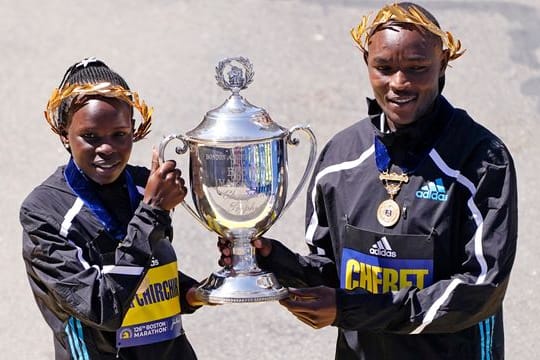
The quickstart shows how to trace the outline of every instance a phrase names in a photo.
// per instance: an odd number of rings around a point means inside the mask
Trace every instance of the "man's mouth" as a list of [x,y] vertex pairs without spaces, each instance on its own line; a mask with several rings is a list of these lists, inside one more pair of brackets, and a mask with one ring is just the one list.
[[401,97],[396,97],[388,98],[388,101],[397,105],[403,105],[407,104],[416,100],[418,98],[415,96],[399,96]]

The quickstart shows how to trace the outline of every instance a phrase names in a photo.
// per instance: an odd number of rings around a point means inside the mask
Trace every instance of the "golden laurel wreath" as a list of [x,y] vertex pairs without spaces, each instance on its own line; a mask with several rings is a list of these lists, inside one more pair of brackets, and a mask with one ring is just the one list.
[[98,84],[68,85],[61,89],[55,88],[48,101],[44,115],[53,132],[61,136],[62,131],[58,123],[58,110],[64,100],[72,98],[73,99],[84,96],[96,95],[118,99],[127,103],[138,110],[142,118],[141,123],[134,132],[133,137],[133,142],[143,139],[150,131],[150,127],[152,123],[152,118],[153,108],[149,107],[145,102],[140,99],[138,93],[124,89],[121,85],[112,85],[106,81]]
[[416,25],[424,28],[441,38],[445,47],[449,49],[449,60],[454,60],[460,57],[466,51],[461,49],[461,42],[455,39],[451,33],[442,30],[419,10],[415,6],[411,6],[408,10],[402,8],[397,4],[385,5],[377,14],[368,26],[368,16],[363,16],[361,21],[357,27],[352,29],[350,33],[363,52],[367,52],[368,43],[372,30],[383,24],[391,21],[401,23],[407,23]]

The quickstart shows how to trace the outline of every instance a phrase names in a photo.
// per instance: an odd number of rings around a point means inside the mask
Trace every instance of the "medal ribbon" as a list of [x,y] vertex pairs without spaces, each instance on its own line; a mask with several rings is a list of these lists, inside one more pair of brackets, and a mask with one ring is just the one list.
[[374,137],[375,152],[375,156],[376,164],[378,169],[381,173],[386,171],[389,169],[390,163],[390,157],[387,148],[377,136]]
[[[388,171],[391,164],[391,159],[388,150],[386,146],[378,136],[374,137],[375,154],[376,164],[379,171],[382,172]],[[417,154],[411,154],[403,161],[408,164],[400,164],[399,167],[405,174],[409,174],[415,171],[418,166],[422,163],[429,153],[431,147]]]
[[398,193],[403,182],[408,182],[407,169],[403,169],[403,174],[389,173],[388,169],[389,169],[391,160],[388,152],[385,146],[379,138],[375,137],[374,141],[375,145],[375,154],[376,164],[378,169],[381,173],[379,177],[383,183],[391,199]]
[[[119,225],[115,218],[111,215],[97,195],[93,190],[93,186],[95,186],[77,166],[72,157],[66,167],[64,172],[64,176],[68,184],[75,194],[82,199],[84,203],[97,217],[103,225],[108,233],[118,240],[122,240],[126,235],[126,229]],[[133,180],[126,168],[122,176],[124,176],[127,188],[131,206],[132,214],[137,207],[141,199]]]
[[[385,144],[384,144],[379,137],[375,136],[374,138],[375,154],[375,158],[377,167],[380,172],[386,172],[389,170],[391,163],[391,159],[388,151]],[[414,166],[410,166],[402,165],[399,166],[405,175],[411,172],[418,166],[421,161],[413,161],[418,163]],[[422,159],[426,157],[423,155]]]

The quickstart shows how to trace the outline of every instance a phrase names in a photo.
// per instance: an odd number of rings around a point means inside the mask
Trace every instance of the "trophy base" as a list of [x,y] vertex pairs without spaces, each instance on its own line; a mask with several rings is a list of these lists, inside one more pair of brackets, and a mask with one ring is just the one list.
[[239,303],[260,302],[280,300],[288,296],[288,292],[286,288],[282,287],[277,280],[274,274],[262,271],[242,273],[234,273],[233,271],[222,269],[221,271],[212,273],[208,278],[197,290],[199,296],[205,301],[212,304]]

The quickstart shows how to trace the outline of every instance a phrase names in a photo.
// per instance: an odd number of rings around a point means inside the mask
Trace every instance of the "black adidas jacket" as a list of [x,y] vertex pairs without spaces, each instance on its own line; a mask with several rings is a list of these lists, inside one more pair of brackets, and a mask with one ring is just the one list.
[[[261,267],[274,271],[284,285],[297,287],[323,284],[337,288],[337,317],[334,325],[339,327],[336,359],[504,359],[502,305],[516,251],[517,229],[517,203],[516,176],[512,159],[504,144],[486,129],[475,122],[463,111],[454,108],[441,96],[433,113],[410,126],[393,133],[381,132],[380,109],[373,101],[370,106],[370,116],[336,135],[322,151],[308,191],[306,239],[312,254],[305,257],[294,255],[276,240],[271,256],[258,259]],[[379,139],[389,154],[393,170],[410,169],[409,178],[395,198],[401,209],[399,221],[393,227],[383,227],[376,219],[378,205],[389,197],[379,178],[374,141],[375,137]]]
[[[143,305],[179,297],[182,313],[193,312],[185,300],[185,291],[195,284],[194,280],[176,270],[176,255],[171,244],[172,234],[171,220],[168,213],[141,203],[142,196],[138,197],[139,204],[127,228],[127,235],[118,241],[106,230],[93,211],[75,194],[67,183],[64,174],[66,167],[61,167],[42,184],[32,191],[21,206],[20,219],[23,229],[23,255],[30,284],[40,311],[53,331],[56,359],[196,359],[195,354],[181,328],[180,316],[176,315],[173,325],[179,336],[169,340],[146,345],[118,348],[116,331],[121,327],[125,315],[130,307],[135,307],[135,300]],[[148,291],[135,294],[138,287],[151,268],[168,263],[172,266],[173,278],[155,287],[146,283]],[[147,168],[128,166],[126,169],[139,191],[143,192],[149,173]],[[153,323],[146,328],[139,327],[148,334],[160,331],[161,323]],[[121,338],[129,338],[132,333],[126,331]]]

